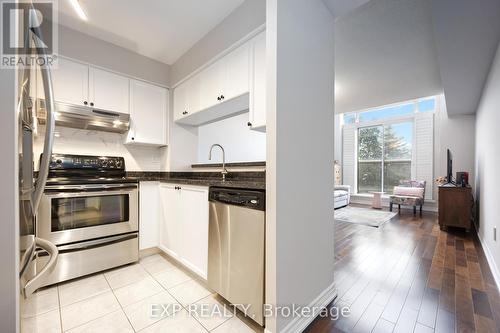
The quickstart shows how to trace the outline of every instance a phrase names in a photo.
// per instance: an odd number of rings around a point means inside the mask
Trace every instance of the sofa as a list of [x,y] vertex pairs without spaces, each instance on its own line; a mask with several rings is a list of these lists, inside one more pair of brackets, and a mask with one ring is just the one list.
[[340,208],[349,205],[350,201],[350,190],[351,190],[349,185],[336,185],[334,189],[334,209]]

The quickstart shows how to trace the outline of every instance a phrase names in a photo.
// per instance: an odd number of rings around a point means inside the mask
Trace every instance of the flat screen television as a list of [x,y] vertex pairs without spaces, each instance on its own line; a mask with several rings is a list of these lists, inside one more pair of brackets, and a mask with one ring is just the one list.
[[452,162],[452,154],[450,150],[451,149],[447,149],[447,182],[448,184],[452,184],[453,182],[452,177],[453,173]]

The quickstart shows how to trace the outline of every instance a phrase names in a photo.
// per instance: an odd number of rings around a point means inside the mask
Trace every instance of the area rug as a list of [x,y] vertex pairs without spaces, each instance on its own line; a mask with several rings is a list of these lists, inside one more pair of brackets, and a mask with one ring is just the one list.
[[394,217],[398,213],[384,211],[368,208],[354,207],[349,206],[335,210],[334,215],[335,221],[345,222],[359,224],[375,227],[379,227]]

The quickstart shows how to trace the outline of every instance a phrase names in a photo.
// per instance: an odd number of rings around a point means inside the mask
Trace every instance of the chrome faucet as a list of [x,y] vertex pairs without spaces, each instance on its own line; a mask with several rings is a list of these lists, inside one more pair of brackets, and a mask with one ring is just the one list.
[[222,177],[222,181],[225,181],[226,174],[228,174],[228,172],[225,167],[225,151],[223,147],[219,144],[213,144],[210,149],[208,159],[211,160],[212,158],[212,151],[214,147],[219,147],[222,151],[222,172],[221,170]]

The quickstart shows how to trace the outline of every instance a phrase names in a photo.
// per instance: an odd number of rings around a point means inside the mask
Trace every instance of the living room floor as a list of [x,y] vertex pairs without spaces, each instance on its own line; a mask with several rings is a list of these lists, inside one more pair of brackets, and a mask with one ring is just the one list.
[[337,320],[326,318],[317,318],[306,332],[479,332],[500,332],[500,295],[478,239],[474,231],[468,234],[460,230],[440,231],[437,221],[437,214],[424,212],[423,218],[413,216],[412,212],[404,211],[380,228],[376,228],[336,221],[335,232],[335,278],[338,290],[338,298],[333,302],[336,307],[349,306],[351,313],[349,317],[341,317]]

